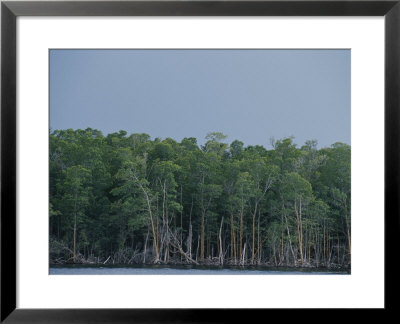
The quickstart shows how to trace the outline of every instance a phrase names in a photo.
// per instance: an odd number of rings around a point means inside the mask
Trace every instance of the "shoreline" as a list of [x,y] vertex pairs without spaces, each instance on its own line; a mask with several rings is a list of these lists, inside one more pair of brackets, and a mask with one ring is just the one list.
[[333,271],[351,273],[351,266],[342,267],[338,266],[329,266],[331,267],[321,265],[319,266],[302,266],[280,265],[276,266],[263,264],[264,265],[224,265],[202,264],[197,265],[189,264],[85,264],[79,263],[57,264],[53,264],[49,263],[49,268],[57,269],[58,268],[69,268],[73,269],[86,268],[107,268],[111,269],[120,268],[145,269],[153,270],[160,269],[165,269],[188,270],[192,269],[197,270],[230,270],[265,271],[280,271],[287,272],[291,271],[306,272],[312,272],[316,270],[325,272]]

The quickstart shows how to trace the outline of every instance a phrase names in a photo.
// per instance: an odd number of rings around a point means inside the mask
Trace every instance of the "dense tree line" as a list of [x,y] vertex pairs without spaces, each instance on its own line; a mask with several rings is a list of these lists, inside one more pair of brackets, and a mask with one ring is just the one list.
[[308,141],[299,149],[290,137],[272,142],[272,149],[268,150],[262,146],[246,146],[236,139],[229,145],[225,143],[226,136],[217,132],[207,134],[205,145],[198,145],[196,138],[184,138],[180,143],[170,138],[152,140],[148,134],[128,134],[124,131],[104,136],[100,131],[89,128],[85,130],[57,130],[50,133],[49,167],[50,171],[50,203],[49,207],[50,241],[50,262],[122,264],[145,263],[179,263],[233,265],[263,264],[279,266],[348,266],[350,262],[351,239],[350,230],[350,145],[335,142],[331,147],[318,149],[316,141]]

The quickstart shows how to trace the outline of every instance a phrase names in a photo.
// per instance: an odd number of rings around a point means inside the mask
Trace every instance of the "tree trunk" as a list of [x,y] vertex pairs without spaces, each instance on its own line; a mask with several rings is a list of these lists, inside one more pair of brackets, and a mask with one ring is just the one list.
[[235,252],[235,234],[234,225],[233,214],[231,211],[230,216],[231,234],[231,258],[236,259]]
[[243,253],[241,253],[242,257],[241,261],[241,265],[244,265],[245,263],[245,257],[246,245],[246,241],[243,248]]
[[192,225],[190,221],[189,228],[189,233],[187,241],[188,242],[187,247],[187,251],[189,258],[192,258]]
[[260,211],[259,209],[258,222],[257,239],[257,244],[258,260],[258,264],[260,264],[261,260],[261,250],[260,233]]
[[203,261],[204,259],[205,245],[204,247],[205,233],[205,215],[204,211],[202,211],[201,220],[201,227],[200,250],[200,261]]
[[243,211],[241,211],[240,218],[240,223],[239,240],[239,245],[240,257],[240,261],[242,258],[242,246],[243,230]]
[[255,207],[252,217],[252,252],[251,263],[253,264],[255,256],[255,219],[257,211],[258,205],[256,202]]
[[77,191],[75,191],[74,202],[74,220],[73,237],[73,261],[75,264],[76,260],[76,247],[77,229]]
[[147,205],[149,215],[152,229],[153,240],[154,244],[155,254],[155,258],[154,262],[157,263],[159,262],[159,257],[158,242],[155,228],[153,219],[153,215],[151,207],[150,199],[146,190],[139,182],[139,185],[145,197]]
[[223,265],[224,261],[224,257],[222,241],[222,229],[224,217],[222,217],[221,222],[219,233],[219,261],[220,265]]
[[288,223],[286,214],[284,214],[284,215],[286,222],[286,228],[288,236],[290,249],[291,251],[294,262],[294,264],[295,266],[297,262],[296,257],[294,253],[290,236],[290,232]]
[[351,256],[351,238],[350,221],[347,214],[347,200],[346,198],[344,202],[345,208],[345,218],[346,228],[348,243],[348,252],[350,258]]
[[77,227],[76,212],[75,214],[74,226],[73,233],[73,261],[76,262],[76,235]]
[[149,234],[149,230],[148,229],[146,236],[144,248],[144,252],[143,263],[146,263],[146,259],[147,247],[148,238]]
[[301,199],[300,197],[299,207],[299,211],[297,208],[297,204],[295,200],[295,205],[294,205],[297,222],[298,237],[299,247],[300,256],[301,264],[305,263],[304,262],[303,253],[303,245],[302,226],[302,208]]

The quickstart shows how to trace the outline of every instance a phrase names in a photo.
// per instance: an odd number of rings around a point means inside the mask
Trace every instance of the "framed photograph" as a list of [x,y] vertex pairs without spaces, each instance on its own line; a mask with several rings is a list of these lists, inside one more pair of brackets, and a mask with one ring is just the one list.
[[400,7],[398,1],[164,1],[26,1],[3,1],[1,7],[1,90],[1,322],[103,322],[234,321],[238,312],[265,312],[272,309],[392,309],[394,302],[390,297],[398,281],[393,273],[398,220],[399,107]]

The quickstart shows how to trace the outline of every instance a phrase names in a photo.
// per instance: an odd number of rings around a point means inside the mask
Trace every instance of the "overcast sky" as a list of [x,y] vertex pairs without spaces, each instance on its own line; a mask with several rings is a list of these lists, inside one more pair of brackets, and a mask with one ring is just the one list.
[[296,144],[301,146],[307,140],[316,139],[321,147],[329,146],[336,142],[350,143],[350,71],[351,55],[350,50],[50,50],[50,129],[85,128],[89,127],[101,130],[105,135],[122,129],[130,133],[146,133],[153,137],[170,137],[179,141],[185,137],[196,137],[201,145],[207,132],[218,131],[228,135],[227,144],[238,138],[247,145],[263,145],[270,148],[270,137],[278,139],[294,135]]

